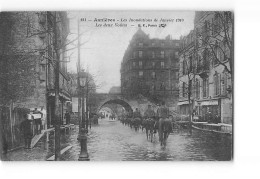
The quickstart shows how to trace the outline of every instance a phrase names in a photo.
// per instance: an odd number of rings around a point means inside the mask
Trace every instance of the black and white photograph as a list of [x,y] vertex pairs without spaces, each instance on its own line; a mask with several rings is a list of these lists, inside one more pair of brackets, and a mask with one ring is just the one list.
[[6,161],[233,161],[233,131],[234,67],[234,11],[201,11],[153,10],[141,11],[99,10],[96,11],[0,11],[0,104],[1,160]]

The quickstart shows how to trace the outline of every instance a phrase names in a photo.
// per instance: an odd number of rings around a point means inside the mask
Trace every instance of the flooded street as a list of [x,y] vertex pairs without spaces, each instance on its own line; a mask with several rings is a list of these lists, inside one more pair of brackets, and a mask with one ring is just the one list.
[[[188,131],[182,130],[175,130],[169,137],[167,141],[166,147],[161,147],[158,141],[158,136],[157,134],[154,142],[147,141],[145,131],[136,131],[127,126],[125,126],[118,121],[111,122],[106,119],[100,120],[99,125],[93,126],[89,132],[88,139],[88,150],[90,161],[136,161],[140,160],[151,161],[188,161],[193,160],[197,161],[208,160],[216,160],[223,161],[230,160],[232,155],[231,137],[227,135],[204,132],[197,130],[193,130],[191,136]],[[29,150],[23,149],[9,153],[7,157],[10,160],[45,160],[54,153],[53,140],[53,134],[52,134],[48,143],[44,136],[37,145],[33,149]],[[71,161],[77,161],[80,151],[79,141],[77,140],[78,132],[78,127],[76,127],[71,130],[63,134],[61,140],[62,148],[63,148],[69,145],[73,147],[62,155],[62,160]]]
[[[200,131],[194,130],[192,136],[186,131],[176,131],[170,135],[167,141],[166,147],[161,147],[158,141],[158,136],[157,134],[154,143],[147,141],[145,131],[136,131],[127,126],[122,125],[119,121],[114,122],[110,122],[106,120],[101,120],[98,126],[92,127],[89,137],[88,144],[88,149],[90,160],[102,160],[100,161],[109,160],[157,160],[161,161],[170,160],[231,160],[231,140],[230,136],[225,136],[217,134],[208,133],[204,133]],[[70,150],[63,156],[65,160],[77,160],[80,149],[78,143],[74,143],[72,150]],[[76,138],[77,134],[76,134],[71,136],[72,138]]]

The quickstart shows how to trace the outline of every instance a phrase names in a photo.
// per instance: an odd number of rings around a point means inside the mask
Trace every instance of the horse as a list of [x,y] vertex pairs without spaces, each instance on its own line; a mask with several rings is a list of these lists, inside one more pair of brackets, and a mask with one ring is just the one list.
[[147,122],[147,131],[148,139],[150,136],[150,140],[152,143],[155,134],[156,128],[156,123],[155,119],[151,118],[149,118]]
[[138,118],[133,118],[133,122],[132,120],[133,124],[132,124],[135,129],[135,131],[138,131],[140,127],[142,122],[141,118],[137,117]]
[[161,146],[165,146],[166,145],[166,141],[169,135],[172,131],[172,120],[168,118],[164,119],[161,118],[159,121],[159,126],[158,131],[160,144]]

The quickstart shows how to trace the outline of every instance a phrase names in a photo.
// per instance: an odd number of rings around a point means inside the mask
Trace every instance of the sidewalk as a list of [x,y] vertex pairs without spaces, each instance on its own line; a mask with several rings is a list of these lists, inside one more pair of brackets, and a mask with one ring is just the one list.
[[[2,160],[5,161],[45,161],[54,155],[54,129],[47,129],[49,130],[45,130],[42,134],[36,136],[32,142],[33,143],[34,141],[34,146],[32,149],[28,149],[22,148],[14,151],[8,152],[5,156],[4,154]],[[63,131],[61,137],[61,150],[65,149],[65,148],[69,149],[69,143],[65,142],[67,137],[69,137],[70,133],[70,131],[66,131],[62,130]],[[49,140],[47,140],[47,131],[49,134]],[[62,126],[62,129],[66,128],[66,126]],[[72,125],[69,126],[72,127]]]

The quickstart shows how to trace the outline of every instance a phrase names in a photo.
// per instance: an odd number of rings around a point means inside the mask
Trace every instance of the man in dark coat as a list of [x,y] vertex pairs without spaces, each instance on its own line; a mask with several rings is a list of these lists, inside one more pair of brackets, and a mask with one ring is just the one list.
[[23,133],[25,142],[25,148],[29,149],[30,147],[31,149],[31,142],[33,135],[33,128],[32,123],[33,117],[31,112],[27,117],[26,120],[21,123],[21,129]]

